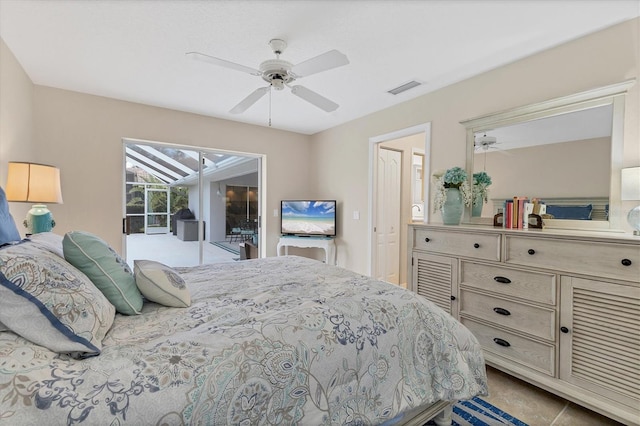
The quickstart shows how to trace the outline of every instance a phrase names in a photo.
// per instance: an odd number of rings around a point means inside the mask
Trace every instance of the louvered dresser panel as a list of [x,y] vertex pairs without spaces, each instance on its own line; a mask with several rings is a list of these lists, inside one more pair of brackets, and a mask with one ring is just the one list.
[[449,257],[431,255],[423,253],[414,253],[413,258],[413,266],[414,286],[413,291],[431,301],[447,312],[455,316],[457,304],[453,303],[455,300],[457,276],[457,260]]
[[591,390],[637,409],[640,405],[640,287],[620,285],[572,277],[563,277],[561,299],[561,340],[560,378],[566,381]]

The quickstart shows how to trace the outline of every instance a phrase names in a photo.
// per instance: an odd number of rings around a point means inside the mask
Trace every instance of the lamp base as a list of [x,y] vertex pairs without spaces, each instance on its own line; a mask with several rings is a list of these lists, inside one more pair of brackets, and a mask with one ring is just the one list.
[[627,216],[627,220],[630,226],[634,229],[633,234],[637,236],[640,236],[640,205],[630,210]]
[[44,232],[50,232],[55,226],[55,222],[51,213],[48,209],[46,205],[41,204],[37,204],[32,206],[32,207],[27,214],[26,218],[23,222],[28,234],[34,234]]

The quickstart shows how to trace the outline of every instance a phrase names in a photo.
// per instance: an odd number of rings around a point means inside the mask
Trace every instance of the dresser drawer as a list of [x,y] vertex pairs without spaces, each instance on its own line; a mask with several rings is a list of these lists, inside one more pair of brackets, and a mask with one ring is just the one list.
[[593,241],[580,241],[556,239],[530,238],[508,235],[505,240],[506,248],[505,263],[552,269],[557,269],[563,271],[608,278],[628,280],[636,282],[640,282],[640,245],[608,243]]
[[542,339],[555,340],[555,310],[537,307],[509,300],[478,293],[472,291],[460,290],[460,315],[470,316],[488,321],[500,326],[523,332]]
[[518,298],[551,305],[556,305],[556,274],[525,271],[509,268],[463,261],[461,262],[460,283],[464,287],[480,289]]
[[461,321],[475,336],[485,351],[530,367],[554,377],[555,373],[555,346],[539,342],[516,335],[481,323],[462,316]]
[[455,231],[455,227],[451,231],[439,229],[438,230],[414,228],[414,249],[435,252],[439,254],[447,254],[485,260],[500,261],[500,235],[469,232],[463,232]]

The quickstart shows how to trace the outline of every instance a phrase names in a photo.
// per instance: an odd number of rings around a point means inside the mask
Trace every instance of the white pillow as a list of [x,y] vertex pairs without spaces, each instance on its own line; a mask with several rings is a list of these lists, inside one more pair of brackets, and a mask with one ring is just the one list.
[[170,267],[159,262],[148,260],[134,260],[134,273],[136,284],[143,296],[150,301],[171,307],[188,307],[191,303],[191,298],[187,287],[181,276]]

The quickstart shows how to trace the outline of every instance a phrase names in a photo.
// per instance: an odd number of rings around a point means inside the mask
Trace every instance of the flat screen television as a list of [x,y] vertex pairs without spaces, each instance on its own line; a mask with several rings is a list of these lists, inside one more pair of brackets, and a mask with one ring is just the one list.
[[336,200],[282,200],[280,213],[281,221],[281,235],[304,236],[310,237],[317,236],[332,237],[336,235]]

